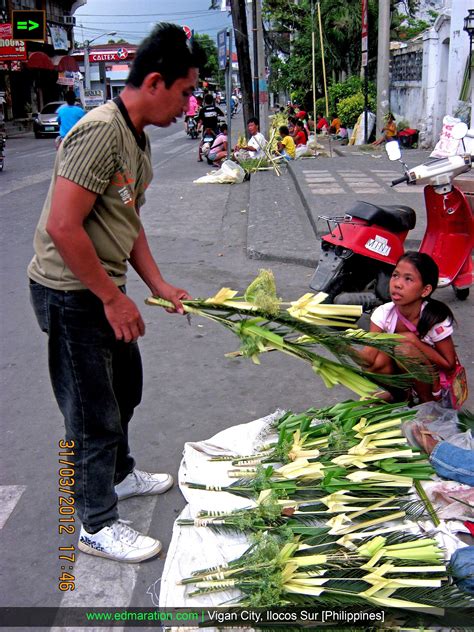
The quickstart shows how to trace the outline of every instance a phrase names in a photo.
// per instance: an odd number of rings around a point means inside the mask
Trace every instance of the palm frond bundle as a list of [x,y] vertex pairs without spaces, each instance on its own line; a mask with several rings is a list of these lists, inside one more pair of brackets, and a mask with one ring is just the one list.
[[[408,358],[401,360],[397,355],[397,361],[403,363],[406,373],[398,375],[382,375],[365,372],[358,364],[357,346],[365,345],[372,346],[394,358],[400,338],[397,334],[371,333],[356,328],[355,324],[361,313],[360,306],[328,305],[321,303],[327,296],[321,292],[317,295],[307,294],[296,301],[288,302],[281,301],[277,296],[272,271],[262,270],[258,277],[249,286],[243,296],[237,296],[237,292],[223,287],[214,297],[182,301],[186,313],[204,317],[223,326],[238,336],[241,342],[240,350],[229,355],[240,355],[251,358],[255,363],[260,364],[259,355],[276,350],[307,362],[328,388],[341,384],[363,397],[371,396],[382,386],[407,386],[413,378],[427,380],[431,377],[426,367]],[[158,297],[149,297],[145,303],[165,307],[173,307],[170,303]],[[320,347],[333,354],[335,360],[329,359],[318,352]],[[338,332],[332,328],[344,329]]]
[[192,596],[234,588],[240,591],[239,606],[262,607],[297,605],[313,605],[321,608],[339,605],[355,605],[370,604],[389,608],[406,609],[438,615],[444,614],[444,607],[468,607],[472,601],[455,588],[447,584],[447,574],[442,552],[435,540],[406,535],[401,543],[389,544],[387,538],[379,536],[364,540],[362,544],[350,551],[338,542],[334,542],[323,552],[301,542],[299,537],[263,533],[258,536],[250,548],[239,558],[228,564],[198,571],[180,581],[193,587]]

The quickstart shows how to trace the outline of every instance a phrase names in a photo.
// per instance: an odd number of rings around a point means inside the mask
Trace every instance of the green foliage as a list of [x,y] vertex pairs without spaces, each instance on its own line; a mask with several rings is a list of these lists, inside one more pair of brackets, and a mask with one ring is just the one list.
[[[340,101],[337,106],[337,113],[343,124],[350,128],[353,128],[357,122],[359,116],[364,110],[364,96],[361,92]],[[369,94],[368,105],[370,110],[375,111],[375,99]]]
[[199,44],[204,51],[206,58],[206,63],[204,67],[200,69],[200,78],[213,78],[217,80],[219,75],[217,48],[214,39],[207,34],[195,34],[194,37],[195,41]]

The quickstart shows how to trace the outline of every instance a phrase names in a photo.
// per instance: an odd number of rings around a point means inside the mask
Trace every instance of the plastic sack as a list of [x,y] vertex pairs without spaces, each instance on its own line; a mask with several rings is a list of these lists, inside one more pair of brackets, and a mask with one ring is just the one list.
[[314,154],[311,149],[308,145],[300,145],[296,147],[295,152],[295,159],[298,159],[303,157],[304,156],[314,156]]
[[451,116],[447,115],[443,119],[443,125],[439,140],[429,157],[442,158],[464,153],[464,149],[460,140],[452,137],[452,130],[455,124],[460,122],[460,118],[455,118]]
[[202,156],[203,155],[206,157],[209,153],[211,146],[212,145],[208,142],[204,142],[201,149]]
[[245,172],[240,165],[235,162],[230,160],[225,160],[220,169],[201,177],[194,181],[194,183],[213,183],[228,184],[243,183],[245,176]]
[[458,416],[455,410],[443,408],[441,404],[436,402],[427,402],[414,407],[417,411],[415,418],[411,421],[407,422],[402,425],[402,431],[405,436],[411,445],[417,446],[418,445],[413,435],[413,428],[423,426],[440,439],[448,442],[460,448],[470,450],[474,449],[474,440],[471,431],[460,432],[458,426]]

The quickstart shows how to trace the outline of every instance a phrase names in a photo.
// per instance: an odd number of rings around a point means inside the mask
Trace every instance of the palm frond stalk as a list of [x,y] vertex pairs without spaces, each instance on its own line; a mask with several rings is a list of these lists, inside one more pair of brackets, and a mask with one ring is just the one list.
[[[406,373],[398,375],[382,375],[365,372],[358,364],[357,346],[364,345],[372,346],[394,357],[400,338],[397,334],[371,333],[356,328],[355,323],[362,313],[359,306],[328,305],[323,303],[326,296],[323,292],[316,295],[308,294],[293,302],[284,302],[277,298],[273,274],[269,271],[262,270],[258,277],[252,282],[243,296],[237,296],[237,292],[228,288],[223,288],[211,298],[182,301],[186,313],[202,316],[220,324],[238,336],[242,346],[237,354],[249,357],[258,364],[260,354],[276,350],[309,363],[328,388],[341,384],[363,397],[371,396],[382,386],[405,386],[414,378],[429,381],[431,377],[426,366],[408,358],[401,360],[397,355],[397,362],[402,362]],[[169,308],[172,304],[158,297],[149,297],[145,302],[149,304]],[[333,354],[337,361],[326,358],[314,350],[322,347]],[[344,328],[343,332],[337,332],[330,328]]]

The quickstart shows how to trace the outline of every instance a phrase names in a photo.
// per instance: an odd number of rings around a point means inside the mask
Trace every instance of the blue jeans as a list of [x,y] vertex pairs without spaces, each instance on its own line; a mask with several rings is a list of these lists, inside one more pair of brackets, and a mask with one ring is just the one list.
[[442,441],[435,446],[430,456],[430,461],[437,474],[442,477],[451,480],[471,486],[474,486],[474,451],[461,448],[451,444],[446,441]]
[[126,343],[116,340],[112,329],[105,316],[102,302],[89,290],[71,291],[56,291],[30,280],[31,300],[40,328],[48,334],[49,371],[55,398],[64,417],[67,440],[75,441],[74,454],[75,478],[74,489],[77,513],[86,530],[93,533],[110,524],[118,518],[117,501],[114,485],[122,481],[133,469],[135,463],[129,452],[128,437],[128,426],[142,393],[142,367],[138,343]]
[[456,550],[451,558],[450,563],[451,571],[458,587],[474,596],[474,546],[469,546]]

